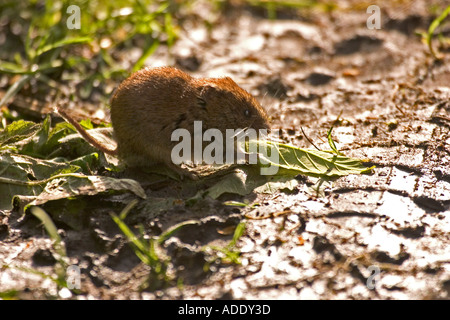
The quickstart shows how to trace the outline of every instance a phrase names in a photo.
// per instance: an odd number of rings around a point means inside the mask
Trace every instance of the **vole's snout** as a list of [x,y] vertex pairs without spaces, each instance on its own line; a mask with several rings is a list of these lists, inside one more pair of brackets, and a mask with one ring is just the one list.
[[264,129],[268,130],[270,129],[270,125],[268,117],[266,115],[262,109],[262,112],[259,113],[252,117],[252,122],[250,126],[248,126],[256,130],[260,129]]

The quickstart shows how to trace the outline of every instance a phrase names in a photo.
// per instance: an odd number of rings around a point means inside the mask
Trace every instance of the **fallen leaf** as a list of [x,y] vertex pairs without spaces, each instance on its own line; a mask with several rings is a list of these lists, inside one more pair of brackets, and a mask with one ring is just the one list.
[[356,68],[348,68],[350,69],[345,69],[342,73],[343,76],[346,77],[355,77],[359,75],[360,74],[360,70]]

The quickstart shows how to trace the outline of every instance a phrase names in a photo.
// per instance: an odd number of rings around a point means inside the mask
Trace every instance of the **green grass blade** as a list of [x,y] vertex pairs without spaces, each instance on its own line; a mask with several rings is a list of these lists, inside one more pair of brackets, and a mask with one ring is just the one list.
[[168,39],[167,38],[167,43],[170,49],[174,43],[177,36],[177,34],[175,26],[172,19],[172,15],[169,13],[165,13],[164,17],[165,23],[165,31],[167,35]]
[[246,225],[245,220],[244,222],[240,222],[237,226],[233,235],[233,237],[231,241],[228,246],[230,248],[236,245],[236,244],[239,239],[244,233],[246,228]]
[[78,37],[74,38],[69,38],[65,39],[49,44],[45,45],[41,48],[37,50],[36,55],[37,56],[39,56],[45,53],[55,49],[74,44],[78,44],[90,42],[92,41],[92,38],[88,37]]
[[8,103],[10,99],[16,95],[30,79],[32,75],[24,75],[10,87],[0,101],[0,107],[2,107]]
[[35,206],[34,206],[30,208],[30,212],[40,220],[43,224],[45,228],[51,239],[55,241],[55,242],[59,242],[62,240],[57,232],[57,228],[56,227],[51,219],[45,211],[39,207]]
[[50,237],[54,242],[54,247],[56,251],[61,257],[65,257],[66,256],[66,252],[62,243],[61,238],[58,233],[55,225],[50,217],[44,210],[37,206],[33,206],[30,208],[30,212],[41,221],[48,234]]
[[33,73],[17,64],[6,61],[0,61],[0,73],[15,74],[26,74]]
[[187,225],[193,225],[198,224],[198,222],[194,220],[189,220],[180,223],[170,228],[159,236],[158,239],[158,244],[160,244],[162,243],[170,237],[177,231],[181,228]]
[[442,23],[445,18],[449,15],[450,11],[450,6],[448,6],[440,16],[433,20],[428,29],[428,31],[426,39],[427,44],[433,57],[437,59],[442,59],[439,55],[439,53],[435,52],[432,46],[432,38],[435,31]]
[[148,57],[151,56],[158,47],[160,43],[159,40],[155,39],[147,46],[147,48],[146,49],[138,60],[133,67],[133,71],[137,71],[141,69],[145,62]]
[[118,226],[122,232],[127,238],[141,253],[144,252],[148,252],[149,249],[145,242],[141,241],[131,230],[120,218],[120,217],[114,214],[110,214],[113,220]]
[[327,139],[330,147],[335,154],[343,156],[343,154],[339,152],[335,144],[333,138],[332,140],[331,134],[335,124],[338,122],[340,117],[343,112],[343,110],[342,109],[334,123],[330,128],[327,133]]

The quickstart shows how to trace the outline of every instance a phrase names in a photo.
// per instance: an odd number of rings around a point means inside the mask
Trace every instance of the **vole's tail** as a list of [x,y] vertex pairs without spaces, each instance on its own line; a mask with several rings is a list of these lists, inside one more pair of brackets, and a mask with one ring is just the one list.
[[58,107],[55,108],[58,113],[69,123],[73,125],[80,135],[89,143],[93,146],[101,151],[110,155],[117,156],[118,154],[117,147],[116,149],[112,149],[107,146],[106,146],[97,140],[93,137],[74,119],[66,113],[63,109],[58,106]]

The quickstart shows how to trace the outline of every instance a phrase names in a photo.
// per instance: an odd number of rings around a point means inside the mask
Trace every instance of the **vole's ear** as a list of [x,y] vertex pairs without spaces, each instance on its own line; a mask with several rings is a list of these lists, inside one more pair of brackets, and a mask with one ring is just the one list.
[[219,91],[217,85],[213,83],[209,84],[206,84],[200,87],[198,96],[199,98],[199,104],[204,107],[206,107],[208,101],[214,100],[213,99],[216,95],[217,97],[218,91]]
[[218,90],[217,85],[213,83],[208,83],[210,84],[206,84],[200,87],[200,94],[202,97],[206,97],[217,92]]
[[212,91],[216,90],[210,85],[208,83],[207,85],[203,85],[197,88],[197,105],[200,107],[205,109],[207,105],[207,101],[209,101],[210,100],[212,95]]

